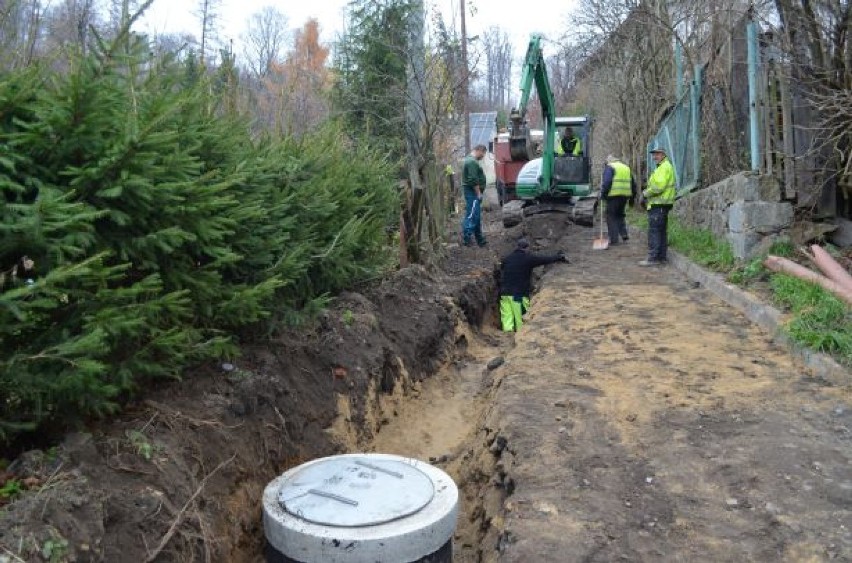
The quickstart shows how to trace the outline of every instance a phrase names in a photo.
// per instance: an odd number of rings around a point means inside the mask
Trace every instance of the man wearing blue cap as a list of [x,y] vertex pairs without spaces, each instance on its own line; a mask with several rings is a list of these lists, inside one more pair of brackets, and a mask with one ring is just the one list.
[[537,255],[529,252],[529,242],[524,238],[520,238],[514,251],[503,258],[501,266],[500,293],[500,306],[501,324],[503,331],[509,332],[518,331],[523,323],[523,316],[530,306],[531,283],[531,271],[536,267],[556,262],[568,262],[567,257],[561,251],[554,255],[548,256]]
[[639,266],[656,266],[665,264],[667,260],[667,233],[668,215],[673,206],[676,194],[674,169],[663,148],[656,145],[650,152],[656,164],[656,168],[650,177],[646,189],[641,193],[646,202],[648,217],[648,259],[639,262]]

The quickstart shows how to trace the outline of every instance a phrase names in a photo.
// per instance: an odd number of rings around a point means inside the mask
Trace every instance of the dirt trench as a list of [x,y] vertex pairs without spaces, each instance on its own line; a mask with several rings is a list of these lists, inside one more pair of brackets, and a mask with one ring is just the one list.
[[[460,516],[454,540],[454,562],[459,563],[482,563],[497,553],[497,545],[488,534],[502,523],[499,514],[504,501],[513,493],[513,483],[506,473],[500,459],[503,446],[490,419],[505,371],[504,360],[515,349],[516,335],[500,331],[496,308],[489,307],[480,324],[458,324],[454,347],[445,364],[430,378],[411,384],[404,372],[391,393],[379,394],[370,409],[370,426],[375,430],[367,440],[346,417],[348,406],[344,401],[331,431],[348,452],[365,451],[395,454],[425,460],[445,470],[456,482],[460,491]],[[484,228],[493,250],[488,252],[495,259],[514,249],[515,240],[521,236],[529,238],[536,252],[553,253],[559,250],[570,251],[563,240],[567,231],[589,232],[584,228],[573,225],[562,215],[539,216],[507,231],[496,221],[489,222]],[[473,258],[475,249],[451,249],[457,265]],[[546,271],[566,267],[554,265],[536,270],[533,276],[535,292],[542,288],[541,280]],[[496,293],[489,304],[496,305]]]
[[[118,418],[74,430],[51,449],[29,451],[14,460],[7,470],[30,488],[0,509],[0,561],[138,563],[144,561],[255,563],[262,560],[261,492],[267,483],[285,470],[310,459],[342,452],[394,448],[391,429],[402,422],[419,428],[420,456],[448,462],[455,442],[464,438],[470,398],[479,386],[466,364],[480,359],[497,336],[481,327],[492,319],[495,290],[494,267],[502,245],[497,238],[490,249],[450,249],[443,271],[430,272],[418,267],[406,268],[377,286],[341,295],[315,326],[248,348],[233,365],[210,366],[198,370],[181,383],[165,384],[141,397]],[[442,401],[446,416],[430,416],[426,427],[414,411]],[[426,385],[433,376],[448,385]]]
[[375,431],[370,440],[359,440],[345,419],[346,406],[333,426],[334,437],[350,452],[379,452],[399,455],[427,461],[445,470],[459,486],[461,499],[459,524],[454,540],[454,562],[459,563],[478,563],[482,558],[481,540],[487,525],[481,520],[484,515],[480,489],[488,487],[494,458],[481,443],[481,425],[490,400],[494,382],[493,373],[489,366],[499,366],[503,354],[513,346],[513,338],[498,331],[494,322],[487,322],[479,331],[463,327],[456,336],[456,348],[449,362],[433,376],[418,383],[398,385],[400,391],[380,396],[374,407],[373,418]]

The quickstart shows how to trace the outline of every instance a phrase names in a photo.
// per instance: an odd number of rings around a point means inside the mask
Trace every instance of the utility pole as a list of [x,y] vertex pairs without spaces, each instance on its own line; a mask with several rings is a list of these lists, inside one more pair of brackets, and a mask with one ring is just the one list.
[[420,173],[424,149],[421,145],[421,136],[424,119],[425,101],[423,97],[425,78],[424,64],[425,60],[424,34],[425,22],[425,12],[423,0],[414,0],[409,16],[408,27],[408,62],[406,72],[407,85],[406,106],[406,143],[410,169],[409,174],[413,189],[417,190],[422,188]]
[[464,124],[464,142],[465,156],[469,154],[471,150],[470,141],[470,132],[469,111],[468,107],[469,101],[469,89],[468,80],[469,72],[467,52],[466,13],[465,0],[460,0],[461,18],[461,50],[463,71],[462,80],[462,109]]

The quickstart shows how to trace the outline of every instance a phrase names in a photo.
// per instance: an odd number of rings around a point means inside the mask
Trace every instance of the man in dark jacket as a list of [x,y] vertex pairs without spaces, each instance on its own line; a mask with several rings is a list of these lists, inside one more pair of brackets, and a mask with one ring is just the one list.
[[517,241],[517,247],[514,251],[503,258],[501,268],[500,293],[500,309],[502,330],[507,332],[518,331],[522,326],[523,322],[522,317],[529,307],[531,290],[531,278],[532,270],[536,267],[556,262],[569,262],[566,256],[561,252],[551,256],[541,256],[529,252],[529,244],[526,239],[522,238]]
[[629,235],[626,223],[626,215],[625,210],[627,203],[637,195],[637,188],[635,180],[632,176],[630,168],[616,157],[609,155],[606,159],[601,188],[601,198],[606,201],[606,220],[610,247],[619,243],[619,236],[625,242],[629,240]]

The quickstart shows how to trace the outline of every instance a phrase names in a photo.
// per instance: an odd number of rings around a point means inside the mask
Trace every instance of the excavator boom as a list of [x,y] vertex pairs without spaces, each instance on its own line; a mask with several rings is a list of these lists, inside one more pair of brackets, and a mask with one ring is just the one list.
[[542,157],[549,160],[542,168],[544,186],[549,186],[552,178],[554,147],[555,117],[555,101],[549,82],[546,66],[541,45],[542,37],[537,34],[533,34],[530,39],[522,70],[520,85],[521,97],[517,108],[511,112],[510,118],[512,125],[512,135],[510,140],[512,157],[519,160],[532,160],[534,157],[529,136],[529,131],[526,125],[526,116],[533,85],[539,98],[542,112],[544,135],[542,150]]

